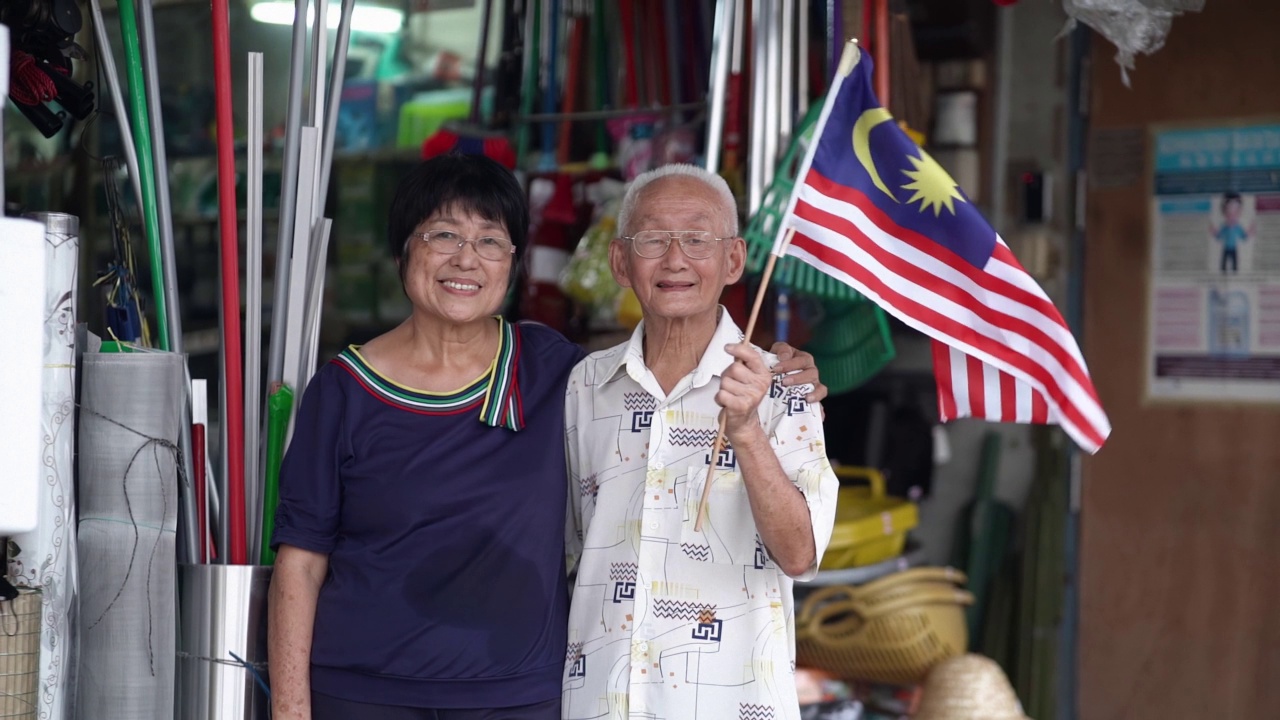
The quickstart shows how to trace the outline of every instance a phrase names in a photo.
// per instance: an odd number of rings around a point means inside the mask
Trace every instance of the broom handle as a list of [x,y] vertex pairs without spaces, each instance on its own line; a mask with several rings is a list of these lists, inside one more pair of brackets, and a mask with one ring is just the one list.
[[[720,453],[723,449],[727,418],[723,410],[719,413],[719,427],[709,461],[709,466],[700,501],[694,528],[696,532],[701,532],[708,499]],[[749,342],[753,333],[767,288],[779,256],[771,253],[764,269],[761,282],[756,295],[744,335],[744,342]],[[783,252],[790,243],[795,231],[794,226],[787,230],[782,246]]]

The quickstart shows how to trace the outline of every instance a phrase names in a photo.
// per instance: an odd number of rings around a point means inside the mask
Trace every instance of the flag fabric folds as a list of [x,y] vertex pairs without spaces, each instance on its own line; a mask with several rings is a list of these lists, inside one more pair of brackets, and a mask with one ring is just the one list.
[[792,255],[855,288],[906,324],[931,337],[941,420],[969,417],[1005,422],[1059,424],[1086,452],[1097,452],[1111,430],[1076,342],[1057,309],[947,172],[907,136],[873,95],[871,60],[851,44],[827,97],[772,253]]

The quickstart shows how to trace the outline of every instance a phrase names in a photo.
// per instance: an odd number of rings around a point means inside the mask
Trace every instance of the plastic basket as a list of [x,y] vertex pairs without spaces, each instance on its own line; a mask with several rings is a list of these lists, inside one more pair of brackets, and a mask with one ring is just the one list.
[[897,685],[919,684],[935,664],[965,653],[968,639],[963,608],[973,602],[973,594],[951,587],[940,587],[931,582],[900,585],[901,595],[891,598],[882,596],[878,602],[868,602],[860,597],[857,589],[849,587],[824,588],[807,598],[796,618],[797,660],[799,664],[828,671],[846,679]]
[[15,600],[0,603],[0,720],[33,720],[37,717],[38,665],[40,649],[42,600],[39,591],[22,590]]
[[845,467],[835,469],[837,476],[848,479],[863,479],[869,483],[866,487],[845,486],[839,490],[835,521],[831,538],[820,564],[820,570],[834,570],[875,564],[901,555],[905,545],[907,532],[918,524],[918,511],[915,504],[905,500],[886,496],[884,478],[878,471],[866,468]]
[[853,390],[875,376],[893,360],[896,354],[887,317],[878,306],[865,300],[850,303],[829,301],[823,303],[824,317],[813,327],[812,338],[803,348],[812,354],[823,380],[833,395]]

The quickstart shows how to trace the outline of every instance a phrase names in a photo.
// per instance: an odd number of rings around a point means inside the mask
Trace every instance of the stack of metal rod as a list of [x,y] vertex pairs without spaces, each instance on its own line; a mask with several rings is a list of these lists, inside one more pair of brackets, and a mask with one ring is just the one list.
[[[272,558],[268,546],[276,493],[274,482],[292,418],[292,396],[305,388],[316,364],[330,220],[323,216],[355,0],[342,0],[335,45],[329,48],[329,0],[296,0],[290,66],[271,333],[266,372],[267,398],[262,384],[263,262],[263,54],[248,54],[248,200],[245,218],[237,214],[228,0],[213,0],[211,7],[217,140],[221,279],[218,438],[209,441],[206,383],[184,379],[176,385],[179,418],[173,438],[152,433],[145,438],[115,425],[114,407],[94,421],[142,443],[169,460],[151,466],[146,486],[161,503],[155,531],[177,540],[122,554],[112,547],[83,547],[84,557],[134,560],[145,555],[145,567],[181,567],[176,580],[172,572],[156,576],[171,589],[150,588],[134,601],[127,592],[139,573],[122,570],[122,602],[111,602],[108,562],[81,563],[84,584],[105,591],[99,617],[80,617],[82,636],[106,638],[100,654],[91,647],[81,654],[82,677],[109,678],[108,670],[154,678],[174,677],[177,662],[178,705],[182,718],[253,717],[265,707],[255,688],[264,668],[265,651],[260,642],[264,613],[251,611],[263,601]],[[118,6],[127,84],[121,83],[100,0],[90,0],[96,44],[114,114],[120,119],[123,150],[147,243],[155,319],[154,348],[124,342],[129,366],[177,362],[180,378],[189,375],[185,362],[156,46],[153,0],[123,0]],[[134,717],[111,699],[115,683],[96,681],[78,688],[77,715],[99,718]],[[118,627],[168,628],[170,632],[150,635],[145,652],[126,662],[111,653],[110,638]],[[240,222],[246,226],[245,308],[241,316]],[[147,717],[171,717],[175,703],[161,694]],[[181,606],[152,601],[180,590]],[[133,490],[135,467],[123,482],[126,496]],[[165,507],[179,515],[165,530]]]
[[[810,92],[807,60],[809,56],[809,3],[796,0],[752,0],[750,18],[745,17],[744,0],[717,0],[712,55],[705,165],[711,171],[729,172],[736,161],[723,152],[726,144],[726,127],[736,128],[737,94],[746,59],[752,64],[747,149],[747,211],[749,215],[759,210],[766,190],[772,179],[783,148],[790,142],[796,119],[807,112]],[[841,41],[832,22],[827,42],[837,49]],[[749,29],[751,39],[750,55],[745,57],[745,34]]]

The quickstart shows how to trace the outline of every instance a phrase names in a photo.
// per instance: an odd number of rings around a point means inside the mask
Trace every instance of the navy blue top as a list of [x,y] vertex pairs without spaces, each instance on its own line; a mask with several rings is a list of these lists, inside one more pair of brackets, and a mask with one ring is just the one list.
[[503,707],[536,703],[559,697],[566,641],[567,595],[563,548],[567,489],[564,443],[564,394],[569,371],[585,355],[581,349],[544,325],[517,325],[513,402],[525,425],[518,432],[480,422],[487,378],[449,396],[424,393],[399,386],[376,374],[352,348],[322,368],[305,390],[280,478],[280,499],[271,547],[285,544],[329,555],[328,573],[319,594],[311,656],[313,687],[326,694],[353,701],[431,708]]

